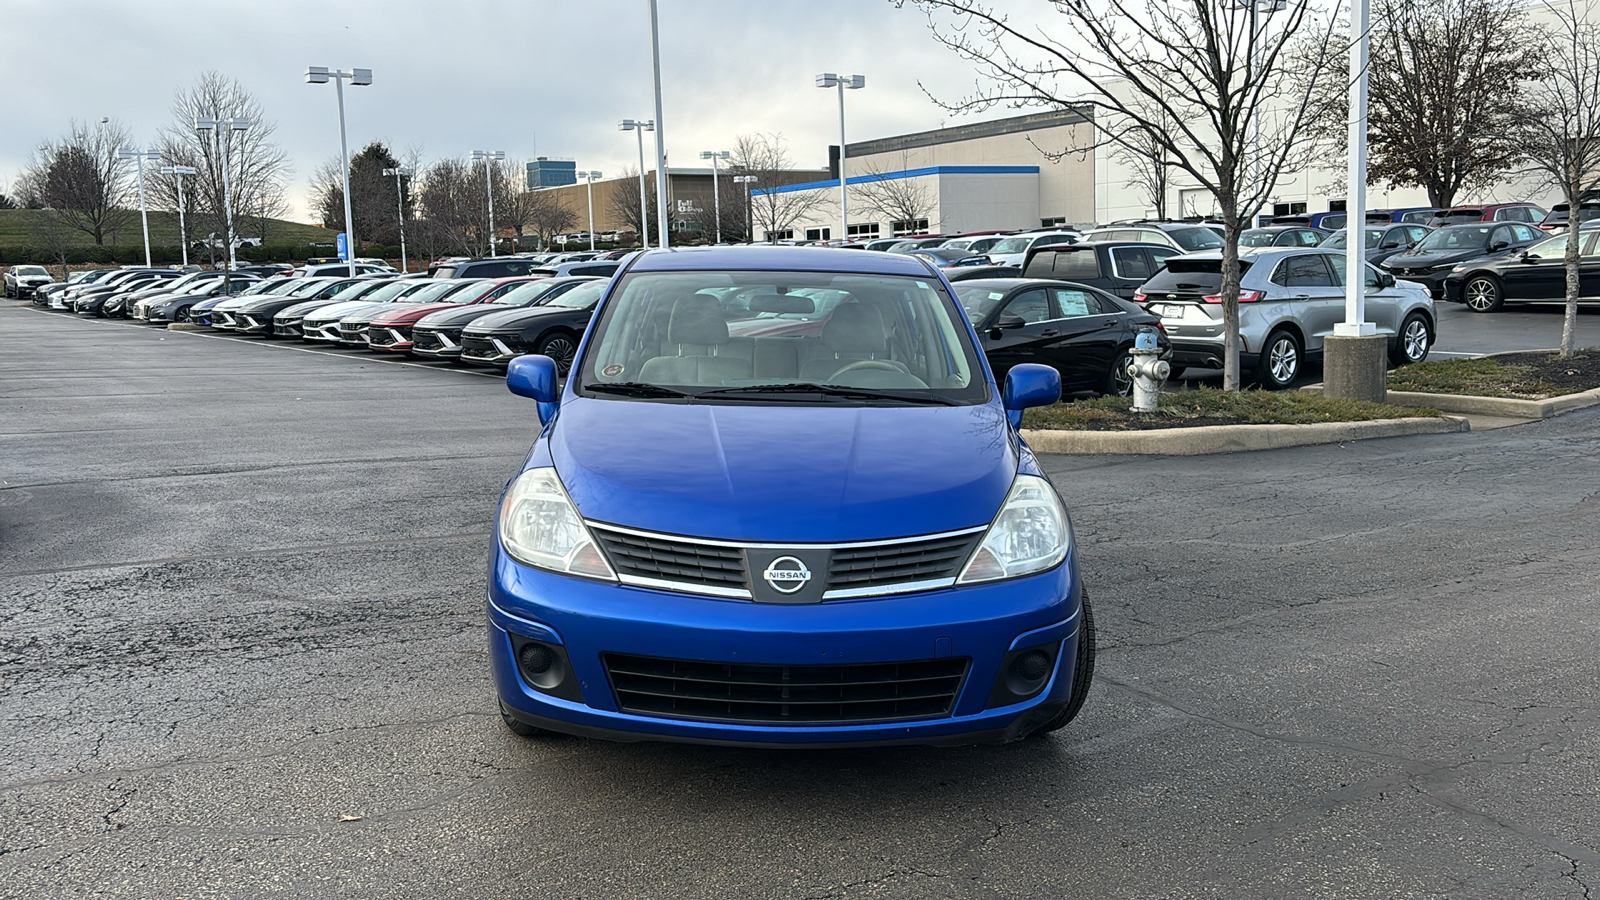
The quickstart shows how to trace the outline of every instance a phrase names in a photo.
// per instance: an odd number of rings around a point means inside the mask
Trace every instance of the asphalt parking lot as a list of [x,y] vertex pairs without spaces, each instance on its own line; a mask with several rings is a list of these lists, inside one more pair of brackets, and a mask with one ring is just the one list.
[[[1082,717],[1054,737],[998,747],[774,752],[512,737],[494,711],[483,640],[483,558],[494,500],[538,430],[532,406],[480,375],[359,355],[73,318],[0,303],[0,895],[8,897],[685,897],[1587,898],[1600,883],[1595,796],[1600,790],[1600,661],[1593,649],[1600,618],[1600,408],[1492,432],[1400,438],[1221,458],[1046,457],[1074,519],[1102,641],[1096,685]],[[1456,308],[1468,328],[1523,329],[1536,348],[1556,312],[1473,316]],[[1586,313],[1587,343],[1600,344],[1600,316]]]

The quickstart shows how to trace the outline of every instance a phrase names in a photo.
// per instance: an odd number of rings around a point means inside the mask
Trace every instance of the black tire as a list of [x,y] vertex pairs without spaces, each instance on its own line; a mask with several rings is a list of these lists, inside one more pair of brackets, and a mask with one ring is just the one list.
[[1463,302],[1472,312],[1489,313],[1498,311],[1504,306],[1504,290],[1498,279],[1488,274],[1476,274],[1467,279],[1463,285]]
[[1433,329],[1426,316],[1414,311],[1404,319],[1390,349],[1390,360],[1393,365],[1398,366],[1419,363],[1425,360],[1434,341]]
[[1087,589],[1081,594],[1082,622],[1079,636],[1077,657],[1074,665],[1072,686],[1068,704],[1055,716],[1029,733],[1029,738],[1038,737],[1060,729],[1072,721],[1080,712],[1087,698],[1093,676],[1096,651],[1096,633]]
[[1133,387],[1133,379],[1128,369],[1132,362],[1131,348],[1120,348],[1117,352],[1109,369],[1101,389],[1101,394],[1127,397],[1131,395]]
[[1304,361],[1304,350],[1300,341],[1292,332],[1280,329],[1268,335],[1255,371],[1262,387],[1271,390],[1285,390],[1300,376]]
[[553,733],[548,730],[531,725],[513,717],[502,702],[497,701],[502,719],[507,729],[520,737],[527,738],[536,738]]
[[176,323],[190,323],[190,306],[183,306],[174,311],[172,321]]
[[537,344],[535,352],[550,357],[556,362],[559,375],[565,376],[569,372],[577,346],[577,339],[567,332],[554,332],[542,338]]

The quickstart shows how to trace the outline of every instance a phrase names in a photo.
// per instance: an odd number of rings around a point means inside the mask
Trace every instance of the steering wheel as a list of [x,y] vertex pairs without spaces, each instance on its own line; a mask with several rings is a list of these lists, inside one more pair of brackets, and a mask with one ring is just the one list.
[[903,364],[895,361],[866,359],[851,363],[835,371],[831,377],[835,377],[849,372],[867,369],[892,371],[902,373],[908,373],[909,369]]

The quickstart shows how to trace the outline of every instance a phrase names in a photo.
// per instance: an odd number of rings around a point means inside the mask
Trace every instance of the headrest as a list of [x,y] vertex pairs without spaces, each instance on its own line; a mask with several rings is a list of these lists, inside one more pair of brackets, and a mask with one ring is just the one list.
[[821,337],[824,344],[834,352],[883,353],[887,348],[887,334],[882,316],[877,306],[854,302],[849,302],[836,307],[823,329]]
[[695,294],[677,300],[673,307],[667,330],[667,344],[693,344],[718,345],[728,343],[729,331],[717,300],[707,295]]
[[749,311],[754,312],[808,314],[815,312],[815,304],[811,298],[796,295],[771,293],[753,294],[749,299]]

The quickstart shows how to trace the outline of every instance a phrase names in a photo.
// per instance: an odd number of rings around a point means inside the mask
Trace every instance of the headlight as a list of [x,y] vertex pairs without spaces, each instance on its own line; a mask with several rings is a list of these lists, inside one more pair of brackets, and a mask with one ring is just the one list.
[[513,558],[528,565],[556,572],[615,581],[614,572],[598,548],[560,482],[553,467],[528,470],[516,478],[506,492],[500,511],[499,532],[502,545]]
[[1021,576],[1054,568],[1064,559],[1071,545],[1071,530],[1065,510],[1050,483],[1040,476],[1018,475],[1001,509],[957,581],[960,585]]
[[1456,265],[1451,269],[1452,273],[1457,273],[1465,271],[1469,267],[1463,263],[1462,265]]

